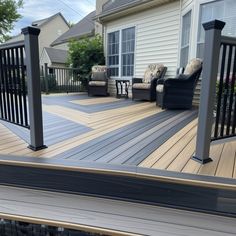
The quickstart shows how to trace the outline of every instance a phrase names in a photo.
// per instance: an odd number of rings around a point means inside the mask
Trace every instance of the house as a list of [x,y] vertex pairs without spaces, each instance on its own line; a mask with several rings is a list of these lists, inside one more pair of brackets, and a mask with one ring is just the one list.
[[97,12],[93,11],[86,16],[76,24],[63,34],[56,39],[56,40],[52,42],[50,46],[54,48],[66,50],[68,50],[68,44],[71,40],[76,39],[76,40],[80,39],[84,37],[93,37],[95,34],[95,24],[93,20],[92,20],[96,13]]
[[[51,43],[57,39],[58,37],[64,33],[70,28],[68,23],[61,13],[57,13],[57,14],[51,16],[47,18],[32,22],[32,26],[40,28],[39,43],[39,57],[41,57],[44,48],[46,47],[50,47]],[[25,39],[23,34],[19,34],[6,42],[6,43],[10,43],[17,42]]]
[[50,67],[65,67],[65,66],[67,62],[68,55],[68,51],[66,50],[59,49],[46,47],[43,50],[42,54],[40,58],[40,65],[44,65],[44,63],[48,63],[46,64]]
[[[203,58],[204,40],[204,32],[202,23],[216,18],[225,21],[226,25],[223,34],[232,36],[236,36],[236,28],[235,24],[236,18],[236,1],[230,0],[147,0],[111,0],[107,1],[101,0],[97,0],[97,10],[96,21],[103,25],[103,31],[106,59],[107,64],[110,69],[111,77],[109,88],[111,94],[115,94],[115,79],[119,78],[130,79],[134,76],[137,77],[142,77],[148,64],[153,63],[162,63],[168,67],[166,77],[173,77],[176,73],[176,68],[186,65],[188,60],[195,57]],[[195,99],[199,99],[199,86],[198,88]]]

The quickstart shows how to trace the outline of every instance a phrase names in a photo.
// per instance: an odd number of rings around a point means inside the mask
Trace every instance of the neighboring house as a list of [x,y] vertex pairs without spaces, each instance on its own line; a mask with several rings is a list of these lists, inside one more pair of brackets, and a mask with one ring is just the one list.
[[[64,33],[70,28],[68,23],[65,19],[61,13],[58,13],[54,15],[45,19],[39,20],[32,23],[32,26],[38,27],[41,31],[39,37],[39,56],[41,57],[44,47],[50,47],[51,43]],[[20,41],[24,39],[24,35],[20,34],[5,42],[8,43]]]
[[231,36],[236,36],[236,0],[151,0],[108,0],[104,5],[104,0],[97,0],[97,6],[101,6],[97,10],[96,20],[103,25],[104,41],[107,64],[111,72],[111,78],[109,88],[111,93],[115,93],[115,79],[118,78],[130,79],[134,76],[139,77],[143,76],[145,68],[151,63],[162,63],[169,68],[165,77],[171,77],[175,76],[177,67],[186,65],[188,60],[195,57],[203,58],[204,42],[204,31],[201,23],[217,18],[226,22],[226,26],[222,33]]
[[96,14],[96,11],[93,11],[86,16],[80,21],[72,27],[66,32],[59,37],[54,41],[51,43],[51,47],[55,47],[53,48],[68,50],[68,44],[71,40],[76,39],[76,40],[80,39],[84,37],[93,37],[95,34],[95,22],[92,20]]
[[46,62],[49,67],[65,67],[67,62],[68,55],[68,51],[59,49],[45,47],[43,50],[40,60],[40,65],[44,65]]

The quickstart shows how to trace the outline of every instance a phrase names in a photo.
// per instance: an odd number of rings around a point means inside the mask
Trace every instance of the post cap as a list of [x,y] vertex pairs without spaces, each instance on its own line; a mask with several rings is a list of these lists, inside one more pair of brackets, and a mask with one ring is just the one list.
[[40,33],[40,29],[36,27],[29,26],[27,27],[26,27],[22,29],[22,33],[25,35],[29,34],[32,35],[39,35]]
[[218,20],[212,20],[214,21],[207,22],[202,24],[205,30],[216,29],[222,30],[224,28],[225,24],[225,22]]

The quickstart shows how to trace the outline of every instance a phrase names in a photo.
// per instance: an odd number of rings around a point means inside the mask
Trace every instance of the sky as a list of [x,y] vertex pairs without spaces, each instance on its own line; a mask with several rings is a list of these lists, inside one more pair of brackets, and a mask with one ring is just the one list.
[[70,22],[76,23],[89,13],[95,10],[95,5],[96,0],[24,0],[24,4],[23,8],[17,11],[23,16],[19,21],[15,23],[14,29],[11,31],[10,35],[14,36],[20,33],[22,28],[31,25],[32,21],[43,19],[52,16],[60,11],[67,21]]

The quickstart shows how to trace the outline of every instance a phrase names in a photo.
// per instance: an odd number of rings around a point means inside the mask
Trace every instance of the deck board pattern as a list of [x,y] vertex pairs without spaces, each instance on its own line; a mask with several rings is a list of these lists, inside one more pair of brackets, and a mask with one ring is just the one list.
[[154,103],[144,102],[134,102],[130,100],[120,99],[114,102],[114,98],[88,98],[86,94],[78,95],[51,96],[43,97],[43,107],[45,119],[44,125],[45,129],[45,136],[46,144],[50,146],[46,149],[35,152],[27,149],[27,130],[17,127],[0,123],[0,130],[1,134],[0,145],[0,154],[20,155],[36,157],[41,157],[67,159],[74,161],[93,161],[117,164],[131,165],[173,171],[225,177],[230,178],[236,178],[236,141],[219,144],[211,146],[211,151],[210,156],[214,161],[203,166],[191,159],[195,149],[197,122],[196,118],[197,114],[197,110],[185,111],[164,111],[156,107]]

